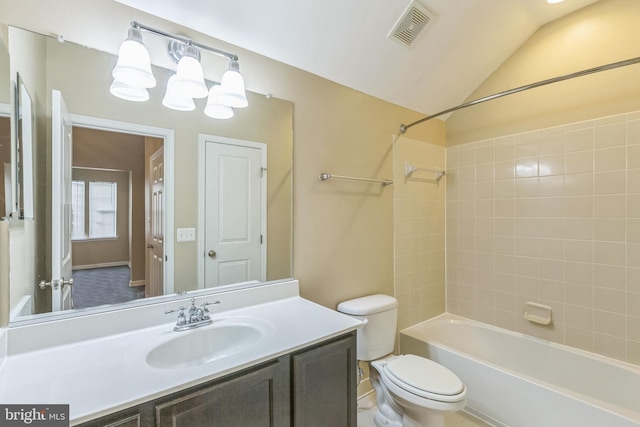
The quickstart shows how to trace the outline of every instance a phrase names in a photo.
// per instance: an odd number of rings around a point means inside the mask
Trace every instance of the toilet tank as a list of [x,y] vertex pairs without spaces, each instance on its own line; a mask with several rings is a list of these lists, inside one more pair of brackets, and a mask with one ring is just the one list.
[[391,296],[380,294],[376,294],[341,302],[336,309],[342,313],[366,322],[364,326],[357,330],[357,359],[363,361],[371,361],[392,353],[394,348],[396,332],[397,312],[397,300]]

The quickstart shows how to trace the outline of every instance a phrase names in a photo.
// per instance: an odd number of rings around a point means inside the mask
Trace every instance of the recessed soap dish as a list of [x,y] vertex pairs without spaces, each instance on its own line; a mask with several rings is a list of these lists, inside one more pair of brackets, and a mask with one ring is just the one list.
[[527,320],[531,322],[543,325],[547,325],[551,324],[552,320],[552,307],[532,302],[526,302],[525,311],[523,317]]

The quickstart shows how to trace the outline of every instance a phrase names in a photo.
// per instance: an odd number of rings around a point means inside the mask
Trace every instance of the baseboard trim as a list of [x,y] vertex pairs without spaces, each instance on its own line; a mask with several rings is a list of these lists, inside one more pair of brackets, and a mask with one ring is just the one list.
[[358,393],[357,400],[359,400],[367,398],[370,394],[374,393],[374,390],[371,384],[369,377],[365,378],[365,380],[364,378],[358,386]]
[[122,262],[102,263],[98,264],[78,265],[72,267],[72,270],[80,270],[100,268],[117,267],[121,266],[125,266],[130,267],[130,265],[129,261],[120,261]]
[[129,284],[130,287],[145,286],[145,280],[139,280],[135,281],[130,281]]

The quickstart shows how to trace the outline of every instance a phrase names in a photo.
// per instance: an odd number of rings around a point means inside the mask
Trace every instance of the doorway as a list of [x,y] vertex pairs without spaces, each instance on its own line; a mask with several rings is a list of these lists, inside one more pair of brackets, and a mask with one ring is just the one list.
[[[150,158],[158,152],[164,153],[164,139],[130,132],[79,126],[74,119],[73,136],[72,247],[73,290],[74,306],[79,308],[119,303],[163,293],[162,285],[165,272],[161,268],[152,279],[149,272],[149,258],[148,239],[151,234],[149,216],[152,209],[152,185],[149,181]],[[156,236],[164,234],[164,221],[156,225]],[[160,291],[153,287],[153,279],[161,284]]]
[[251,281],[265,281],[267,260],[266,212],[267,166],[267,146],[263,143],[212,136],[200,135],[200,215],[199,280],[201,287],[207,288]]

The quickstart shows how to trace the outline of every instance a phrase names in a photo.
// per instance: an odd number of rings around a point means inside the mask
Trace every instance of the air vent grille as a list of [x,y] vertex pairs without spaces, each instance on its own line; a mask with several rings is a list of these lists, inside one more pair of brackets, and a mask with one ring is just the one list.
[[389,34],[388,38],[396,41],[409,48],[415,41],[419,34],[424,28],[434,15],[420,4],[414,1],[409,6]]

